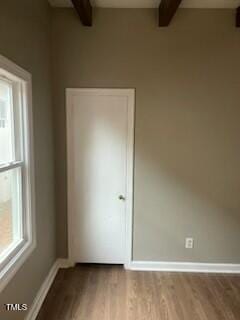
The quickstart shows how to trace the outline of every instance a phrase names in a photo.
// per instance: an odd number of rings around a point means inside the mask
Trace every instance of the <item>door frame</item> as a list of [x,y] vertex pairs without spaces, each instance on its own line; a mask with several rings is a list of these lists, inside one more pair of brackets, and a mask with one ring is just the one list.
[[74,265],[75,263],[73,255],[73,219],[74,211],[73,202],[71,201],[73,172],[72,163],[72,155],[73,149],[72,140],[72,109],[73,105],[72,100],[76,94],[87,93],[94,95],[100,96],[104,95],[108,96],[123,96],[128,98],[128,103],[127,107],[128,111],[127,140],[127,151],[126,194],[126,207],[125,250],[125,257],[124,265],[125,269],[129,269],[133,258],[132,254],[133,250],[133,199],[134,195],[133,191],[134,187],[134,143],[135,121],[135,89],[99,88],[66,88],[66,102],[67,148],[67,204],[68,226],[68,257],[70,264]]

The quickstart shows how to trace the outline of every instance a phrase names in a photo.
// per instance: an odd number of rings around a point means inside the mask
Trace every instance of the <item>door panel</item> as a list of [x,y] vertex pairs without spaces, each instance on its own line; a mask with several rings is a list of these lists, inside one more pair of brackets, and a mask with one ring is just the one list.
[[71,116],[72,122],[71,132],[72,146],[71,150],[72,184],[71,188],[72,192],[71,198],[73,211],[72,236],[73,246],[73,255],[75,262],[104,263],[124,263],[125,256],[126,220],[126,201],[118,199],[120,195],[126,197],[127,134],[128,112],[128,101],[126,96],[116,95],[96,95],[88,93],[80,93],[73,96],[71,106]]

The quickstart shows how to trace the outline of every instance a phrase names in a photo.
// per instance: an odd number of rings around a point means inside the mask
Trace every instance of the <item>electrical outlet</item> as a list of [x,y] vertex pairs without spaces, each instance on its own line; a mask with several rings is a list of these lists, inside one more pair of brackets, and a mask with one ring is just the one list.
[[185,248],[188,249],[192,249],[194,245],[194,239],[192,238],[186,238],[185,241]]

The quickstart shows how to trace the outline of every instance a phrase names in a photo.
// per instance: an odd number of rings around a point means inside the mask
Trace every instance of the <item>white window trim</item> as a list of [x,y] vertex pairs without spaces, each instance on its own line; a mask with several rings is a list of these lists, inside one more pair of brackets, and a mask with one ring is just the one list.
[[[8,256],[7,262],[0,271],[0,292],[4,289],[9,282],[20,268],[36,247],[35,199],[34,167],[33,131],[32,100],[32,79],[31,74],[1,55],[0,56],[0,73],[13,78],[14,75],[18,81],[19,79],[24,82],[23,89],[27,94],[24,95],[23,108],[23,130],[24,134],[23,136],[25,148],[24,149],[24,160],[26,165],[24,186],[25,192],[25,201],[24,206],[26,221],[27,229],[30,230],[27,241],[21,241],[18,243],[14,244],[14,248]],[[12,168],[19,167],[19,163],[15,162],[10,164]]]

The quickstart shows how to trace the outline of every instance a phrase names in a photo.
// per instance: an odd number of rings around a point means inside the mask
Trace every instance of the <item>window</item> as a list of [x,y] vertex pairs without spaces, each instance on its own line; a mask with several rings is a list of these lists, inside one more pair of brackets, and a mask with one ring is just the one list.
[[31,122],[31,78],[30,74],[0,55],[0,291],[10,279],[32,251],[35,246],[34,217],[34,200],[32,159]]

